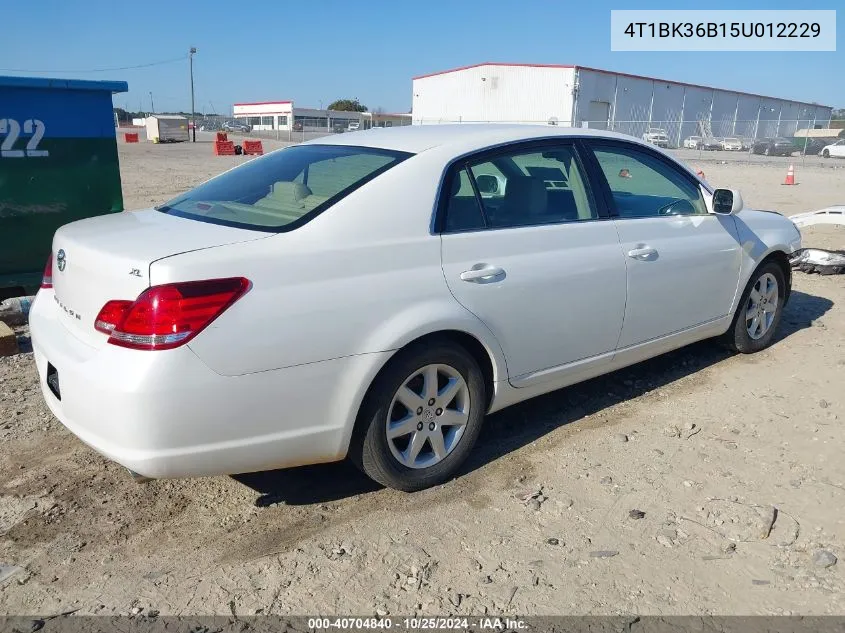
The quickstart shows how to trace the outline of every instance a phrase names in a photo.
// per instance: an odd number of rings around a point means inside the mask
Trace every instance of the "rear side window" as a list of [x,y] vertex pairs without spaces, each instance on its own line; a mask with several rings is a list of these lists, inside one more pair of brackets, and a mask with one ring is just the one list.
[[466,169],[462,169],[453,175],[451,182],[451,189],[446,209],[446,231],[452,232],[481,229],[485,227],[485,220],[475,195],[473,187]]
[[302,225],[359,187],[412,155],[408,153],[370,148],[334,145],[300,145],[267,155],[217,177],[158,208],[161,212],[218,224],[267,231],[287,231]]
[[448,232],[474,230],[485,228],[498,229],[593,220],[598,217],[585,176],[573,147],[568,144],[548,146],[541,150],[518,150],[502,153],[488,159],[471,163],[453,176],[450,194],[447,202],[444,231]]

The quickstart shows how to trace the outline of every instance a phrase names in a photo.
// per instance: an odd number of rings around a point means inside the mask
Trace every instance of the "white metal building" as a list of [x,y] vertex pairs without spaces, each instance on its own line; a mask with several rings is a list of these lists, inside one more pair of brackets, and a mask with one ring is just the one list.
[[271,101],[273,102],[237,103],[233,105],[233,114],[235,119],[242,120],[254,130],[326,129],[331,130],[338,128],[346,129],[351,121],[358,121],[361,128],[364,129],[368,114],[363,113],[295,107],[292,101]]
[[672,144],[679,145],[690,135],[754,138],[781,136],[791,137],[799,128],[828,128],[832,107],[815,104],[579,66],[538,64],[485,63],[424,75],[413,78],[413,124],[448,122],[514,122],[611,129],[638,137],[652,127],[665,129]]

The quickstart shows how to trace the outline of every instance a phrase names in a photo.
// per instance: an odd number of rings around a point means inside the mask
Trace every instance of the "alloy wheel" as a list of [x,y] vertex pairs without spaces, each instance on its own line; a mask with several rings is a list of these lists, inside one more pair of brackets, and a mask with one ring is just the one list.
[[748,334],[754,340],[760,340],[770,329],[774,321],[777,309],[779,293],[777,280],[772,273],[764,273],[755,283],[750,293],[746,307],[745,321]]
[[469,419],[471,402],[469,389],[461,373],[451,366],[443,364],[429,364],[414,372],[403,381],[394,396],[388,411],[385,430],[390,451],[396,460],[405,467],[415,469],[428,468],[442,461],[455,449],[464,433]]

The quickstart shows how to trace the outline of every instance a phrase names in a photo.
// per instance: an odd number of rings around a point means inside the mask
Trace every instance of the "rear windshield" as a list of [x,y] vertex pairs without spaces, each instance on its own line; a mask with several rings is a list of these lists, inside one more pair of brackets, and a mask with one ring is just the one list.
[[161,212],[218,224],[273,232],[288,231],[304,224],[354,190],[409,157],[408,153],[361,147],[334,145],[299,145],[269,154],[223,174],[157,208]]

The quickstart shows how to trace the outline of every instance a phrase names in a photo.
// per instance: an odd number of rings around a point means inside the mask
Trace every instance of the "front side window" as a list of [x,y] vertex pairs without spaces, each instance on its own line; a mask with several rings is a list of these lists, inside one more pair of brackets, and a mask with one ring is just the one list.
[[597,145],[592,149],[609,186],[619,217],[629,218],[700,214],[707,215],[707,209],[699,187],[678,168],[673,167],[646,152],[634,148]]
[[350,146],[318,145],[301,145],[288,148],[249,162],[217,177],[158,208],[162,212],[207,222],[260,230],[275,231],[289,230],[301,225],[360,186],[409,157],[409,153]]

